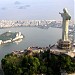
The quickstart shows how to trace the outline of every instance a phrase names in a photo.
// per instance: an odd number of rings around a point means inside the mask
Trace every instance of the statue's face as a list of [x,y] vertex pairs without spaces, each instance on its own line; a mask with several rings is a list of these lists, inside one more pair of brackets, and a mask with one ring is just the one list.
[[64,19],[69,20],[71,19],[71,17],[68,12],[67,9],[68,8],[64,8],[63,10],[65,19],[64,17]]
[[66,13],[66,11],[67,10],[63,9],[63,12]]

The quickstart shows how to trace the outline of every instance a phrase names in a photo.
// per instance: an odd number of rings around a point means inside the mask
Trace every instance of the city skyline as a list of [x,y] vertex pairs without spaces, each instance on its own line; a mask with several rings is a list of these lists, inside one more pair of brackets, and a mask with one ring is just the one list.
[[75,10],[74,11],[75,4],[74,6],[75,1],[74,3],[75,0],[67,0],[69,1],[65,0],[60,0],[62,1],[58,0],[38,0],[40,1],[36,0],[37,1],[33,0],[12,0],[14,1],[8,0],[0,0],[0,20],[4,19],[9,20],[18,20],[31,19],[35,19],[33,20],[38,19],[36,20],[41,19],[47,19],[56,20],[60,20],[61,19],[61,15],[60,17],[59,12],[63,12],[62,9],[66,7],[70,13],[72,17],[72,20],[74,20],[75,16],[74,14]]

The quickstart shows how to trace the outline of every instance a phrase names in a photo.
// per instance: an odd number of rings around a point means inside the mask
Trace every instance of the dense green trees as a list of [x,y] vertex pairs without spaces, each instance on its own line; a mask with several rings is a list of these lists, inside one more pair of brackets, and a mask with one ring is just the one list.
[[26,74],[27,71],[28,75],[33,75],[37,74],[38,69],[40,65],[39,59],[35,57],[31,56],[25,56],[22,61],[21,66],[23,71],[22,75]]
[[40,52],[39,54],[31,55],[33,56],[29,55],[26,55],[24,54],[20,56],[16,55],[9,54],[4,57],[1,61],[3,70],[5,75],[34,75],[39,74],[54,75],[60,75],[61,73],[60,72],[61,70],[65,70],[67,73],[71,73],[75,72],[75,59],[70,57],[70,56],[63,54],[57,55],[50,53],[50,50],[48,50],[44,52]]
[[59,61],[60,67],[61,69],[66,71],[67,73],[71,73],[75,72],[75,59],[70,57],[70,56],[63,54],[62,53],[59,57],[60,63]]
[[6,75],[21,75],[22,71],[20,65],[21,67],[20,62],[21,64],[21,58],[20,60],[17,56],[13,56],[10,54],[11,55],[6,55],[5,58],[3,58],[1,62],[2,62],[2,67],[4,71],[4,74]]

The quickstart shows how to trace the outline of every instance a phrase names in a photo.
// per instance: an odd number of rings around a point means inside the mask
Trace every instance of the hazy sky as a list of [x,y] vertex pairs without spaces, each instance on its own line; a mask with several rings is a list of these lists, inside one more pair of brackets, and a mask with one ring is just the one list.
[[21,20],[30,19],[47,19],[56,20],[60,20],[61,19],[61,15],[60,17],[59,12],[62,12],[62,10],[65,6],[67,8],[70,13],[72,17],[72,20],[74,20],[75,15],[74,14],[75,10],[74,9],[75,5],[74,7],[74,2],[75,0],[0,0],[0,20],[5,19],[6,19],[10,20],[8,19],[13,20],[19,20],[23,19]]

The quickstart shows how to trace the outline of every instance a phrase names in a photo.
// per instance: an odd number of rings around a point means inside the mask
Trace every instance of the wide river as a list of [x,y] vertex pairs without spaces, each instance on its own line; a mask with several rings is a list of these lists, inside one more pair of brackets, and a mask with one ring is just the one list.
[[14,28],[10,28],[0,29],[0,34],[4,33],[5,32],[11,30],[9,31],[16,32],[17,31],[22,33],[24,36],[23,40],[19,43],[18,44],[16,43],[9,43],[1,45],[0,46],[0,61],[4,56],[5,55],[12,52],[12,51],[19,50],[23,50],[30,46],[39,46],[44,47],[45,45],[45,47],[49,45],[50,44],[55,44],[61,37],[62,30],[58,28],[52,28],[46,29],[42,29],[35,27],[18,27]]

